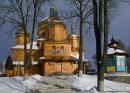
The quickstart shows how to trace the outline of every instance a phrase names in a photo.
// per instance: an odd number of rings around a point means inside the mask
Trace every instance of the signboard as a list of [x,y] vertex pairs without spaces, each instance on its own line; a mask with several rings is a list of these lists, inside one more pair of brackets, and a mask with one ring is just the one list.
[[107,67],[107,72],[115,72],[115,67],[113,66],[109,66],[111,67]]

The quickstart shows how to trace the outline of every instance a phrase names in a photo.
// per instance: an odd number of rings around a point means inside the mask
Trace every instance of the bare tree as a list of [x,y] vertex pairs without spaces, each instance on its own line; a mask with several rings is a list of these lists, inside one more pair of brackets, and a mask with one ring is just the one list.
[[83,56],[83,32],[86,24],[90,24],[91,23],[87,20],[88,18],[92,13],[92,9],[91,5],[89,5],[91,1],[92,0],[69,0],[70,4],[71,4],[71,8],[67,14],[66,14],[64,18],[67,19],[76,18],[78,20],[79,32],[79,37],[80,35],[79,40],[80,38],[79,43],[79,55],[78,70],[78,76],[81,77],[83,73],[83,58],[82,60]]
[[[37,20],[40,14],[41,10],[41,5],[46,1],[42,0],[3,0],[5,1],[1,4],[2,10],[2,14],[1,18],[4,23],[7,24],[12,24],[12,26],[17,27],[21,27],[24,32],[24,79],[28,78],[26,77],[28,72],[28,66],[31,61],[32,47],[33,46],[34,34],[35,33]],[[27,31],[31,32],[31,37],[30,48],[28,52],[27,45]]]
[[[119,6],[118,4],[121,2],[127,2],[130,0],[71,0],[71,5],[72,3],[71,9],[72,9],[71,13],[71,18],[73,17],[78,17],[80,21],[79,22],[78,24],[81,26],[83,25],[83,27],[79,30],[80,32],[80,42],[79,55],[80,53],[79,62],[79,75],[80,77],[80,72],[82,69],[82,55],[83,41],[82,43],[83,37],[82,32],[84,28],[84,18],[86,18],[86,22],[88,23],[88,16],[91,16],[92,13],[89,13],[88,10],[92,12],[91,10],[93,10],[94,16],[94,22],[91,24],[94,24],[94,29],[96,41],[96,56],[98,71],[97,89],[99,92],[103,92],[104,90],[104,63],[107,59],[107,52],[108,36],[108,30],[110,18],[113,13],[113,16],[115,11]],[[91,6],[88,8],[84,8],[84,6]],[[103,49],[102,46],[102,40],[103,42]],[[73,16],[72,14],[73,12],[74,14]],[[83,20],[83,23],[81,23],[82,21]],[[86,12],[87,16],[85,14]],[[66,17],[69,18],[70,18],[70,17]],[[93,8],[92,6],[93,4]],[[86,11],[87,9],[87,13]],[[82,18],[83,16],[83,19]]]
[[[110,14],[114,13],[110,11],[113,9],[117,9],[119,5],[117,4],[124,2],[122,3],[127,2],[128,4],[128,0],[99,0],[99,3],[98,0],[93,0],[94,16],[94,26],[96,41],[96,51],[97,59],[96,57],[97,61],[98,73],[97,90],[100,92],[104,92],[104,62],[108,61],[107,60],[107,50],[108,38],[108,34],[109,20],[107,19],[110,19]],[[101,44],[102,40],[104,40],[103,43],[103,53],[102,51]],[[103,36],[102,34],[103,32]]]

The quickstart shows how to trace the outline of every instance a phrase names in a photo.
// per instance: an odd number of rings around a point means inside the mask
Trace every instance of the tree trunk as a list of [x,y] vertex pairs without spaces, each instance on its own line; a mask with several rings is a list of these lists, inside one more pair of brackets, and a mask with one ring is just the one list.
[[24,80],[26,80],[27,76],[27,71],[26,66],[28,58],[27,55],[27,33],[25,25],[23,26],[24,34]]
[[[107,12],[107,0],[104,0],[104,48],[103,48],[103,63],[105,63],[107,61],[107,45],[108,45],[108,12]],[[102,70],[104,70],[104,68]],[[105,65],[103,64],[103,65]],[[105,67],[103,66],[103,67]]]
[[83,55],[83,17],[82,4],[82,0],[80,0],[80,17],[79,15],[80,21],[80,30],[79,28],[80,32],[80,36],[79,49],[79,61],[78,64],[79,62],[78,69],[78,76],[81,77],[82,77],[83,71],[83,59],[82,61]]
[[[31,65],[32,65],[32,61],[31,56],[32,52],[33,42],[34,38],[35,26],[37,20],[38,12],[39,14],[40,5],[42,5],[38,3],[43,3],[41,2],[36,1],[38,0],[34,1],[36,0],[33,1],[34,7],[33,19],[32,24],[32,32],[31,37],[30,48],[28,52],[28,57],[27,62],[25,66],[26,71],[27,70],[31,69],[30,70],[32,69],[31,66],[30,67],[29,69],[29,65]],[[28,70],[27,73],[25,74],[28,74]],[[37,5],[39,4],[39,6]]]
[[102,43],[101,45],[102,41],[102,38],[101,40],[103,29],[103,19],[102,21],[103,17],[103,0],[100,0],[99,3],[99,26],[98,39],[100,40],[97,40],[97,41],[98,46],[97,51],[98,49],[97,56],[98,61],[97,59],[98,65],[98,81],[97,90],[102,93],[104,92],[104,71],[103,67],[102,54]]
[[108,15],[107,4],[107,0],[104,0],[104,44],[103,57],[103,61],[106,62],[107,58],[107,51],[108,37]]
[[94,27],[96,42],[96,56],[97,64],[98,74],[97,85],[97,89],[99,92],[103,92],[104,90],[104,76],[103,78],[104,74],[102,69],[103,65],[103,64],[101,60],[102,59],[102,55],[101,52],[102,54],[101,50],[102,52],[101,45],[101,38],[102,24],[102,8],[101,10],[102,6],[101,7],[102,3],[103,2],[100,2],[99,17],[99,25],[98,22],[98,12],[97,1],[95,0],[93,0],[94,15]]
[[22,80],[26,80],[27,76],[26,78],[27,72],[26,66],[28,58],[27,55],[27,27],[24,15],[23,10],[23,1],[20,1],[19,10],[20,8],[20,14],[22,15],[20,15],[22,22],[20,26],[21,26],[24,32],[24,79]]
[[34,6],[33,20],[32,22],[33,22],[32,26],[32,30],[31,39],[29,52],[28,59],[28,63],[27,61],[26,68],[29,69],[31,69],[31,67],[29,68],[29,65],[32,65],[32,61],[31,57],[33,44],[34,39],[35,25],[37,17],[37,7],[38,1],[37,3],[33,2]]

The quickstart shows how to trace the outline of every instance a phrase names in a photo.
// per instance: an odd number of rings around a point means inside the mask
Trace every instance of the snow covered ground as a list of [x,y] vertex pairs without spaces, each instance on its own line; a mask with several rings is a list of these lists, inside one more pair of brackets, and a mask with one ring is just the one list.
[[39,75],[32,75],[34,76],[30,76],[28,80],[23,81],[23,78],[21,77],[0,77],[0,93],[25,93],[25,91],[30,89],[33,85],[37,83],[37,81],[39,81],[42,77]]
[[[98,93],[96,90],[97,80],[97,76],[95,75],[83,75],[83,77],[78,78],[77,76],[73,76],[68,78],[69,82],[70,81],[73,88],[78,89],[82,91],[81,93]],[[128,84],[117,82],[110,81],[108,80],[104,80],[104,88],[106,93],[114,93],[112,92],[121,93],[119,92],[124,93],[130,93],[130,85]]]
[[[34,76],[30,76],[28,80],[25,81],[24,82],[22,77],[0,77],[0,93],[25,93],[25,91],[30,90],[34,84],[35,84],[39,81],[44,81],[45,77],[43,77],[39,75],[32,75]],[[65,80],[70,82],[70,84],[73,88],[77,90],[81,90],[82,91],[77,93],[100,93],[96,91],[97,80],[97,76],[95,75],[82,75],[84,76],[79,78],[75,75],[73,76],[66,77],[67,79],[68,80],[64,79],[64,83],[65,81]],[[104,85],[105,93],[114,93],[112,92],[121,93],[130,93],[130,85],[128,84],[117,82],[110,81],[108,80],[104,80]],[[57,81],[63,80],[57,78],[59,80]],[[61,85],[63,82],[61,81]],[[44,83],[39,83],[42,84]],[[42,86],[41,88],[43,89]],[[45,93],[44,91],[43,93]],[[65,93],[67,93],[66,91]],[[50,82],[50,79],[49,80]]]

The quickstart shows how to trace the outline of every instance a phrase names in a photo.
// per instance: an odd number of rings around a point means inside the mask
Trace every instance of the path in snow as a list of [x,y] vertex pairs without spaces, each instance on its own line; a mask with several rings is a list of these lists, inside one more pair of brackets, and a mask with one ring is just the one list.
[[66,79],[68,78],[64,76],[58,76],[56,77],[43,77],[43,79],[41,80],[33,86],[31,90],[38,90],[39,92],[37,93],[79,93],[72,89],[70,82]]
[[[67,77],[63,76],[51,77],[46,77],[46,76],[44,77],[37,83],[30,89],[32,90],[36,90],[40,92],[26,92],[29,93],[100,93],[98,92],[97,92],[95,86],[96,88],[97,82],[97,76],[95,75],[82,75],[84,76],[79,78],[76,76],[74,76],[70,77],[72,76]],[[130,93],[130,85],[128,84],[121,83],[119,82],[115,82],[107,80],[104,80],[105,86],[104,85],[105,93]]]

